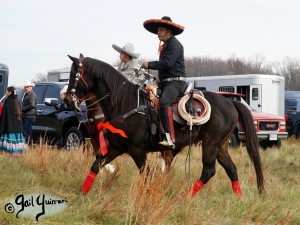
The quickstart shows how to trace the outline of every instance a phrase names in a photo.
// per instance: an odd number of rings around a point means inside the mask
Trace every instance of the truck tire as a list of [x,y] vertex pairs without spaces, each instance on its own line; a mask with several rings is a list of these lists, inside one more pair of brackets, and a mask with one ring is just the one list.
[[300,126],[297,126],[297,128],[295,134],[296,138],[299,138],[300,136]]
[[235,149],[239,147],[240,145],[240,141],[238,137],[238,135],[236,131],[235,130],[232,134],[232,135],[229,141],[229,147]]
[[267,150],[267,148],[277,147],[275,148],[279,149],[281,146],[281,140],[273,141],[266,140],[262,140],[260,143],[261,148],[264,148],[262,149]]
[[78,150],[80,146],[80,145],[84,143],[84,140],[83,135],[81,131],[76,128],[78,127],[72,127],[70,128],[69,128],[65,135],[64,140],[64,147],[68,150]]
[[281,147],[281,140],[276,140],[278,141],[274,141],[274,145],[272,146],[274,146],[278,149],[282,148]]
[[261,140],[259,143],[260,147],[264,150],[266,150],[268,147],[269,146],[268,141],[264,140]]

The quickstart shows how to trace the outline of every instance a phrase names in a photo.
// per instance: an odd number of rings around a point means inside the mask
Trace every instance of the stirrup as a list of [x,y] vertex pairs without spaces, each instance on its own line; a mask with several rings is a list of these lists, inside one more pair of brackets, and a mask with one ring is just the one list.
[[175,149],[175,143],[171,140],[170,135],[169,133],[166,133],[165,136],[161,142],[159,142],[159,145],[161,145],[165,147],[169,147],[173,149]]
[[170,145],[169,144],[167,140],[165,139],[163,139],[160,143],[159,141],[159,145],[166,146],[166,147]]

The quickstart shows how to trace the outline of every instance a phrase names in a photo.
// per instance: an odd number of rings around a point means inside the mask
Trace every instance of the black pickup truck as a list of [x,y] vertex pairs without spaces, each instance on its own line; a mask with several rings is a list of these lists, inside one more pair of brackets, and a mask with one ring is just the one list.
[[291,136],[295,135],[298,139],[300,136],[300,91],[285,91],[285,109],[286,125],[286,129],[290,137]]
[[296,111],[298,112],[286,112],[286,129],[289,135],[289,136],[293,136],[293,135],[297,137],[298,139],[300,136],[300,111]]
[[[37,96],[37,116],[36,121],[32,127],[33,131],[33,136],[34,142],[39,142],[40,140],[44,140],[51,144],[68,149],[77,149],[79,145],[83,143],[86,137],[88,137],[87,132],[83,123],[82,124],[78,121],[84,121],[86,118],[85,107],[83,104],[83,112],[76,113],[69,108],[67,108],[60,98],[60,92],[66,83],[62,82],[46,82],[44,83],[36,83],[33,89]],[[23,94],[22,92],[19,97],[22,98]]]

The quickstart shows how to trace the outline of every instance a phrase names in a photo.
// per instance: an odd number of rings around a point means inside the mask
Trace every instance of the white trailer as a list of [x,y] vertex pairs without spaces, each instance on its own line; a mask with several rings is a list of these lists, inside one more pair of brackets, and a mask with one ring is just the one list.
[[48,71],[47,76],[48,82],[67,82],[69,80],[70,72],[70,68],[64,68],[62,69],[55,69]]
[[284,77],[277,75],[253,74],[248,74],[244,75],[229,75],[217,76],[195,77],[190,77],[186,80],[193,83],[195,89],[205,90],[217,92],[217,91],[226,92],[240,93],[245,95],[244,99],[255,111],[267,113],[275,115],[284,116],[284,103],[285,81]]

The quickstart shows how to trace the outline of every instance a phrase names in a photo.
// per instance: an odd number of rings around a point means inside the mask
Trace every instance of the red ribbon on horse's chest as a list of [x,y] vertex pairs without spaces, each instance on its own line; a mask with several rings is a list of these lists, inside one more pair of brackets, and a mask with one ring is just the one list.
[[120,129],[118,129],[113,126],[108,122],[102,123],[104,122],[99,122],[97,126],[97,128],[99,132],[99,141],[102,155],[104,156],[108,152],[107,148],[106,143],[103,132],[103,129],[107,129],[113,133],[116,133],[120,135],[125,138],[128,138],[124,131]]

